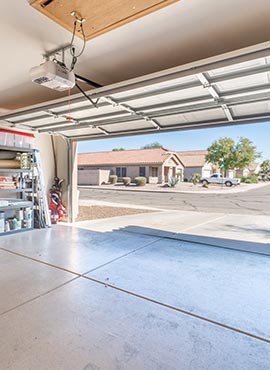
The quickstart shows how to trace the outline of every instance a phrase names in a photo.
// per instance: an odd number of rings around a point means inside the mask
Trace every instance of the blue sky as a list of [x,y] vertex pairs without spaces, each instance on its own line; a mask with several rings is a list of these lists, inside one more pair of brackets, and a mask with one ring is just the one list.
[[123,147],[126,149],[138,149],[147,144],[154,142],[158,142],[163,145],[163,147],[174,150],[202,150],[207,148],[213,141],[226,136],[230,137],[237,141],[241,136],[249,138],[257,147],[257,151],[262,153],[262,159],[270,159],[270,122],[265,123],[242,125],[217,128],[183,131],[178,131],[171,133],[163,133],[120,138],[114,139],[105,139],[81,142],[78,146],[78,150],[80,153],[87,152],[110,151],[114,148]]

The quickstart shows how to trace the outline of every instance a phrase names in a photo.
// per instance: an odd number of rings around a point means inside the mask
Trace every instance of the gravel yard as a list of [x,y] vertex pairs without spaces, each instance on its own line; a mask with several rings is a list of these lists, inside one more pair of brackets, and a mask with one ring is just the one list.
[[200,183],[195,185],[189,182],[179,182],[175,187],[171,188],[167,186],[159,184],[147,184],[144,186],[135,186],[135,184],[131,184],[130,186],[125,186],[121,183],[100,186],[96,185],[87,185],[79,186],[79,190],[87,189],[91,189],[112,190],[116,191],[137,192],[144,192],[169,193],[197,193],[206,194],[211,193],[224,194],[238,193],[245,192],[251,190],[255,190],[266,186],[270,184],[262,182],[257,184],[248,184],[242,183],[238,186],[227,187],[227,186],[220,184],[210,184],[205,187]]
[[119,207],[103,206],[92,205],[88,206],[79,206],[79,214],[76,220],[77,221],[95,220],[96,219],[110,218],[120,216],[131,215],[136,214],[153,212],[157,212],[157,211],[142,209],[131,208]]

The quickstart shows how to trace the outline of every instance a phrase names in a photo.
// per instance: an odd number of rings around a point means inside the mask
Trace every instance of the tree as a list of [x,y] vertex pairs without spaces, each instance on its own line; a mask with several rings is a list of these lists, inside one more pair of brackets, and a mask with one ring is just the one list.
[[163,148],[163,144],[162,146],[159,142],[152,142],[154,143],[147,144],[140,149],[148,149],[159,148]]
[[243,169],[253,162],[256,158],[260,157],[260,154],[256,152],[256,148],[250,140],[242,136],[236,144],[233,139],[228,137],[225,137],[220,139],[213,142],[208,148],[208,153],[205,158],[207,161],[219,166],[225,174],[228,169]]
[[256,148],[256,146],[254,146],[252,141],[247,138],[241,137],[239,141],[236,145],[235,148],[236,166],[235,168],[239,169],[243,169],[252,163],[253,161],[261,156],[260,153],[257,153]]
[[270,160],[264,160],[261,165],[260,168],[261,166],[260,172],[267,175],[270,175]]
[[119,148],[113,148],[112,151],[123,151],[126,149],[122,147]]

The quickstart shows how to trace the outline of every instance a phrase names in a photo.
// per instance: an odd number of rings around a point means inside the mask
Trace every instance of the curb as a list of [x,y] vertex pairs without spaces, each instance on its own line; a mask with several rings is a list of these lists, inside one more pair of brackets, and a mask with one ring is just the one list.
[[87,189],[108,190],[116,191],[131,192],[136,192],[157,193],[175,193],[186,194],[184,193],[191,194],[236,194],[258,189],[265,186],[269,185],[269,183],[262,183],[264,184],[259,184],[255,187],[252,187],[252,188],[235,191],[237,189],[231,188],[226,188],[227,190],[226,191],[216,190],[212,190],[206,189],[202,191],[200,190],[196,191],[182,190],[169,189],[171,190],[153,189],[141,189],[135,188],[135,187],[131,189],[110,187],[111,188],[106,188],[106,186],[95,186],[81,185],[83,186],[78,185],[78,189]]

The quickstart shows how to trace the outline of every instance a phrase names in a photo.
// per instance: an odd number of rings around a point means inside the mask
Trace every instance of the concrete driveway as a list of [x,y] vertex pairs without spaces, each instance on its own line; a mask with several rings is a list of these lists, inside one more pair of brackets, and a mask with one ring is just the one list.
[[270,321],[270,256],[220,248],[202,244],[170,239],[161,235],[148,235],[134,231],[130,232],[126,227],[111,231],[104,231],[108,220],[99,220],[103,225],[103,232],[61,225],[45,230],[38,230],[22,233],[19,238],[15,235],[1,238],[0,255],[1,302],[0,307],[0,348],[1,368],[8,370],[75,370],[224,370],[266,370],[269,365]]
[[103,222],[102,220],[84,221],[75,224],[79,227],[99,231],[110,231],[126,227],[130,231],[134,230],[138,233],[154,235],[160,235],[175,239],[202,242],[206,244],[244,250],[252,250],[263,253],[269,253],[270,247],[270,209],[269,205],[270,193],[270,184],[266,186],[240,194],[202,194],[156,193],[146,192],[138,193],[91,189],[80,189],[80,205],[95,205],[104,206],[145,208],[149,210],[159,210],[160,212],[111,218]]
[[[81,221],[74,224],[80,228],[101,232],[108,232],[116,230],[123,230],[140,234],[166,237],[170,239],[184,240],[189,241],[239,250],[254,251],[258,253],[263,253],[270,254],[270,216],[226,214],[218,213],[209,213],[189,211],[166,211],[115,217],[101,220]],[[109,203],[95,202],[95,204],[106,205]]]

